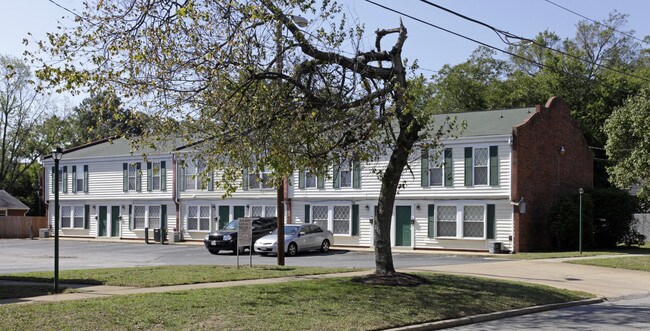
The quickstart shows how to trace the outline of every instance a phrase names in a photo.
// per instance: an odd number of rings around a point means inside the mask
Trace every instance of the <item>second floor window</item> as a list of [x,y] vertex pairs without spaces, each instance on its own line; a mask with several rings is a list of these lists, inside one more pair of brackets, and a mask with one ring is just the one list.
[[137,164],[129,164],[128,167],[128,190],[130,191],[132,190],[136,190],[137,169]]
[[304,173],[305,188],[316,188],[317,184],[317,177],[314,173],[309,170],[305,170]]
[[347,160],[343,162],[342,162],[339,169],[340,182],[340,186],[341,188],[348,187],[352,187],[352,174],[350,162]]
[[443,173],[444,161],[442,153],[441,153],[437,160],[429,160],[429,186],[443,186]]
[[269,171],[266,170],[258,173],[256,172],[248,172],[248,189],[270,189],[274,188],[273,182],[272,182]]
[[152,174],[152,178],[151,176],[152,182],[152,190],[160,190],[161,188],[161,163],[159,162],[152,162],[151,168]]
[[488,185],[488,169],[489,159],[488,148],[476,148],[474,151],[475,155],[474,156],[474,185]]

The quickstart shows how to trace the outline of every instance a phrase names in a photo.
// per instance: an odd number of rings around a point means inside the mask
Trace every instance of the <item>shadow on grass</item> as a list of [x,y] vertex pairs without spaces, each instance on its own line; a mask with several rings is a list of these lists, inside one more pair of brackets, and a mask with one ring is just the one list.
[[[0,275],[0,280],[4,280],[21,282],[40,283],[53,283],[53,277],[24,276],[12,275]],[[73,284],[96,285],[102,285],[105,283],[99,280],[91,279],[66,279],[60,278],[59,281],[61,283]]]
[[[50,295],[54,293],[53,285],[37,285],[26,283],[24,284],[12,284],[10,285],[0,284],[0,299],[11,299],[31,297]],[[65,290],[63,287],[59,289],[61,292]]]

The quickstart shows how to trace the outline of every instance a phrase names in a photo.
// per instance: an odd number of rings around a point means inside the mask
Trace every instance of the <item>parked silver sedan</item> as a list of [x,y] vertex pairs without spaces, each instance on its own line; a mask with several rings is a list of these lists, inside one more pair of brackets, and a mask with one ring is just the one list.
[[[293,256],[302,251],[319,250],[322,252],[328,252],[333,241],[333,235],[331,231],[326,230],[315,224],[285,224],[284,228],[285,234],[285,244],[286,255]],[[257,240],[254,245],[254,250],[261,255],[276,254],[278,250],[277,243],[277,228],[272,233]]]

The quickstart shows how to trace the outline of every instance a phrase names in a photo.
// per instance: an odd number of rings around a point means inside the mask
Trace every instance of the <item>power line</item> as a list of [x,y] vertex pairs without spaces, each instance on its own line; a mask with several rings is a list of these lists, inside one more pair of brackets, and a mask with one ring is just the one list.
[[589,60],[548,46],[537,42],[531,39],[519,36],[498,28],[486,23],[469,17],[449,9],[426,0],[419,0],[422,2],[439,9],[488,28],[497,33],[503,42],[509,45],[516,45],[509,40],[511,39],[516,39],[526,43],[531,43],[539,47],[553,51],[565,56],[599,67],[624,75],[642,80],[650,83],[648,79],[625,72],[618,69]]
[[50,0],[48,1],[60,8],[74,15],[79,18],[84,19],[80,15],[69,9],[61,5],[53,0]]
[[551,4],[564,10],[574,14],[587,20],[599,25],[602,25],[614,31],[642,42],[648,44],[650,44],[649,42],[645,41],[634,36],[626,32],[622,31],[616,29],[611,26],[604,24],[598,21],[592,19],[568,8],[549,0],[545,0],[546,2]]

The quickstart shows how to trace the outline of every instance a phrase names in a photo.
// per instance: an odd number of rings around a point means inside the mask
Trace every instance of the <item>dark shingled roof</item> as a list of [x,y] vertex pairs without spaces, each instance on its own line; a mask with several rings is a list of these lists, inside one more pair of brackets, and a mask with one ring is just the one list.
[[464,121],[468,124],[466,128],[458,137],[472,137],[496,135],[507,134],[511,134],[513,127],[523,124],[536,112],[535,107],[530,108],[523,108],[499,110],[477,111],[457,113],[442,114],[434,116],[437,123],[442,123],[446,117],[456,117],[458,125]]
[[4,190],[0,190],[0,208],[3,209],[10,209],[29,210],[29,207],[28,207],[20,201],[8,193]]

